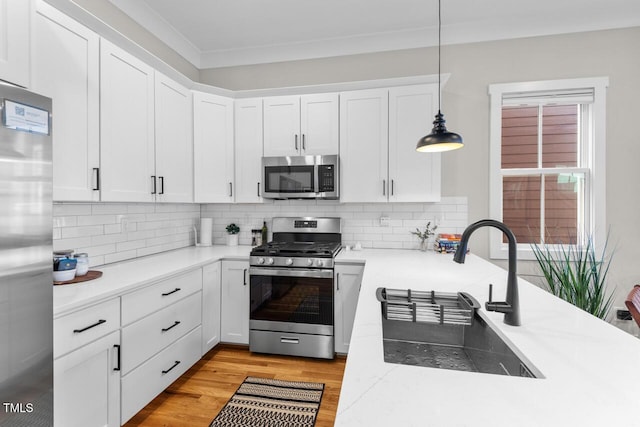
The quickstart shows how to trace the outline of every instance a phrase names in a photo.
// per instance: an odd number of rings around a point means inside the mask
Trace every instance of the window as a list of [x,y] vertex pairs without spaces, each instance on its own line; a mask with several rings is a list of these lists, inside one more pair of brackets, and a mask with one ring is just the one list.
[[[591,236],[596,244],[602,242],[605,225],[605,172],[605,94],[608,78],[594,78],[490,85],[491,99],[491,217],[502,221],[513,231],[519,244],[519,256],[524,259],[533,259],[530,243],[546,243],[572,245],[583,242],[586,236]],[[506,240],[499,233],[491,234],[491,258],[506,258]]]

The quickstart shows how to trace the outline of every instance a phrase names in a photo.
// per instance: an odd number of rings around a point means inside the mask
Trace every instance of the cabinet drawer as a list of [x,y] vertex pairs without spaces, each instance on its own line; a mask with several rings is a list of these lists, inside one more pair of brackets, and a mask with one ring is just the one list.
[[131,293],[126,295],[122,296],[122,324],[127,325],[177,301],[185,297],[202,289],[202,275],[201,268],[193,271],[167,279],[150,286]]
[[121,384],[122,420],[122,425],[199,360],[201,348],[201,327],[198,327],[122,378]]
[[124,375],[159,351],[178,339],[201,323],[201,291],[192,295],[146,317],[122,329],[122,369]]
[[120,328],[120,299],[116,298],[105,302],[70,314],[54,320],[54,358],[58,357],[106,335]]

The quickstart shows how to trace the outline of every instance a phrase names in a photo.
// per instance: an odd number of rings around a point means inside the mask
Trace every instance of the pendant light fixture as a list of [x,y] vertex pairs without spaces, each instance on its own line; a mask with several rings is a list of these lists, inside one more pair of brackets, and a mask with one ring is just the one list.
[[439,152],[453,150],[460,148],[464,145],[461,135],[446,130],[445,121],[440,109],[441,103],[441,13],[441,0],[438,0],[438,112],[435,117],[434,126],[431,133],[420,139],[416,147],[416,151],[421,152]]

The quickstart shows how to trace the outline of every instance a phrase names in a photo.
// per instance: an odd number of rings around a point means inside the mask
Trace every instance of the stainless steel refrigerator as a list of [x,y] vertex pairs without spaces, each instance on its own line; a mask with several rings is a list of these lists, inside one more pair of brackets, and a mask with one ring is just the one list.
[[29,426],[53,426],[53,399],[52,226],[52,103],[50,99],[11,85],[0,82],[0,106],[1,112],[0,135],[0,406],[0,427]]

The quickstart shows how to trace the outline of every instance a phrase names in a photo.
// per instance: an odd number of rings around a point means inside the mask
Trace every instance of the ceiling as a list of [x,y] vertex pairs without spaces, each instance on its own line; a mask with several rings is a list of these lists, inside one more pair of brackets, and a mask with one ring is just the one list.
[[[437,45],[437,0],[147,0],[108,0],[200,69],[325,57]],[[545,0],[525,1],[503,0],[442,0],[442,44],[450,44],[640,26],[640,0]]]

